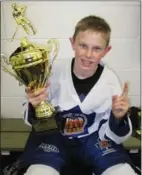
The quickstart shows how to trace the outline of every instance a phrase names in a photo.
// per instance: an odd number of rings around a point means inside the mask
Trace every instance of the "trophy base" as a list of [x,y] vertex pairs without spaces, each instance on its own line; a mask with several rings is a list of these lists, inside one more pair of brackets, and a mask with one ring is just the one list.
[[59,128],[58,127],[55,119],[55,114],[54,112],[54,116],[50,117],[51,118],[47,118],[41,119],[33,120],[32,125],[35,132],[43,132],[55,129]]
[[39,120],[42,119],[46,119],[51,117],[54,116],[55,110],[55,109],[51,104],[46,102],[47,101],[42,101],[40,105],[38,105],[35,109],[36,114],[36,118]]

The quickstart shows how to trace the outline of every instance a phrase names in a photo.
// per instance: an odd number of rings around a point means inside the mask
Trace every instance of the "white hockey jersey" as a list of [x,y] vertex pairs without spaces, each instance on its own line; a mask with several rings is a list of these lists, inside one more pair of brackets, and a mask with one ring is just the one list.
[[[132,125],[130,120],[128,116],[125,116],[123,120],[118,123],[114,117],[111,111],[112,105],[112,95],[121,95],[122,91],[120,84],[117,77],[114,72],[105,65],[104,64],[104,69],[98,81],[90,91],[82,102],[81,101],[74,87],[72,79],[71,71],[71,67],[72,59],[65,59],[63,60],[57,60],[54,64],[52,70],[52,74],[50,78],[50,82],[51,84],[48,90],[49,96],[49,100],[56,108],[57,106],[58,112],[56,118],[60,125],[61,133],[71,138],[74,137],[78,137],[78,138],[87,136],[94,132],[98,132],[98,134],[101,140],[105,140],[108,138],[119,144],[126,140],[130,136],[132,132]],[[28,101],[25,105],[25,120],[27,124],[30,116],[28,114]]]

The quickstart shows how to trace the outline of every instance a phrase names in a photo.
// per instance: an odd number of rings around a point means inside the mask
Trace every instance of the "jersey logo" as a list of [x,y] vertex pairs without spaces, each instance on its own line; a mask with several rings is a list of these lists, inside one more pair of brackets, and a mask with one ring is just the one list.
[[102,156],[104,156],[108,154],[117,151],[113,148],[112,147],[111,142],[108,140],[103,141],[99,139],[98,138],[96,145],[95,143],[96,148],[99,148],[102,154]]
[[44,151],[45,152],[50,152],[59,153],[59,149],[54,145],[43,143],[42,143],[37,147],[40,149]]
[[64,116],[65,117],[64,132],[65,135],[69,135],[80,134],[84,132],[84,129],[87,123],[87,119],[85,115],[81,114],[70,114],[68,115],[67,113],[66,117]]
[[103,149],[111,147],[111,146],[110,142],[106,140],[104,141],[100,141],[102,140],[98,141],[98,144],[101,149]]

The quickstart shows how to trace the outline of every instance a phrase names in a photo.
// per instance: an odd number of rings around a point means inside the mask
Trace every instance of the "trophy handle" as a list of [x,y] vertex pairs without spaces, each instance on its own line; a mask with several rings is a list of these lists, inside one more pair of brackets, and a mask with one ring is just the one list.
[[44,78],[41,84],[43,87],[46,83],[47,84],[49,76],[51,75],[51,71],[53,63],[54,62],[56,57],[57,57],[59,50],[59,44],[57,40],[55,39],[51,39],[47,41],[47,45],[46,49],[45,47],[43,48],[47,50],[49,57],[49,64],[47,64],[46,68],[47,66],[47,68],[45,72]]
[[54,62],[56,57],[57,57],[59,50],[59,42],[55,39],[49,39],[51,40],[47,41],[47,49],[49,53],[50,54],[54,54],[51,56],[52,58],[50,61],[51,66],[52,68],[53,62]]
[[8,73],[12,76],[17,80],[18,80],[20,85],[23,84],[24,84],[24,83],[20,77],[18,76],[17,75],[10,66],[11,65],[9,61],[7,56],[4,54],[2,53],[0,54],[1,58],[1,66],[3,71]]

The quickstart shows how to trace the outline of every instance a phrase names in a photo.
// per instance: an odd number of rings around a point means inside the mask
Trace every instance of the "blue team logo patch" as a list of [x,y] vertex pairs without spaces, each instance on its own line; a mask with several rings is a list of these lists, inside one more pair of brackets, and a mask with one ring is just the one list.
[[85,115],[83,114],[75,114],[69,113],[71,114],[66,114],[63,116],[65,119],[64,130],[64,134],[67,135],[71,135],[69,136],[76,135],[86,132],[85,131],[85,127],[87,123],[87,119]]
[[94,122],[96,115],[95,113],[86,114],[82,112],[82,111],[79,106],[76,106],[66,111],[58,111],[57,115],[56,116],[56,120],[58,127],[63,135],[72,137],[76,137],[84,135],[89,134],[89,130],[88,129]]
[[104,156],[113,152],[115,152],[117,151],[113,148],[112,147],[111,142],[108,140],[103,141],[99,139],[98,138],[96,145],[95,143],[96,148],[100,149],[100,150],[102,154],[102,156]]

